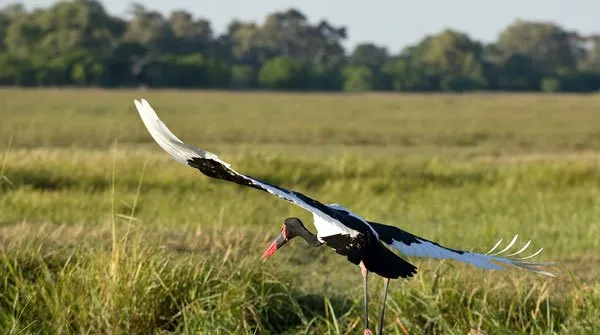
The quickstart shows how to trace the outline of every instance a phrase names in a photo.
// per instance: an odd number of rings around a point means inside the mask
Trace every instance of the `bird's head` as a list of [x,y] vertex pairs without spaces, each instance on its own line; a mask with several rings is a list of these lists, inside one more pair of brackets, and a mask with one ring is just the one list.
[[303,232],[309,232],[304,226],[301,220],[295,217],[291,217],[284,220],[284,222],[281,228],[281,231],[277,238],[276,238],[262,255],[261,259],[265,259],[273,254],[290,240],[295,237],[303,234]]

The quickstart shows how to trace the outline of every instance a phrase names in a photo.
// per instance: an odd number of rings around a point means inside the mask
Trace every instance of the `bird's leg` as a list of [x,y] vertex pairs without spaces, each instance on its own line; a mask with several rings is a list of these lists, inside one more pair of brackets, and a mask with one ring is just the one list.
[[386,299],[388,288],[389,283],[390,279],[388,278],[384,278],[383,281],[384,279],[383,297],[381,303],[381,311],[380,316],[377,333],[378,335],[382,335],[382,331],[384,318]]
[[368,296],[367,281],[368,271],[362,261],[359,264],[363,278],[363,280],[364,286],[363,284],[364,292],[364,316],[365,322],[364,335],[373,335],[370,329],[369,330],[368,319]]

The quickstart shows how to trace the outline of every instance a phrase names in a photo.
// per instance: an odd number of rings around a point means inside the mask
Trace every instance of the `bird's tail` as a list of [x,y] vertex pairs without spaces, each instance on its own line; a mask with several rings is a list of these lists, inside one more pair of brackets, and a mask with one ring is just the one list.
[[494,252],[501,244],[503,240],[498,241],[486,254],[448,248],[422,238],[416,237],[417,242],[409,245],[396,241],[392,242],[393,247],[398,250],[403,254],[407,255],[424,257],[442,259],[453,259],[465,263],[469,263],[481,268],[499,270],[504,269],[508,266],[515,266],[540,274],[555,277],[555,275],[541,268],[555,263],[553,262],[532,262],[527,260],[539,255],[544,248],[541,248],[532,254],[524,257],[518,257],[531,245],[531,241],[528,242],[515,252],[509,253],[517,241],[518,235],[515,235],[513,239],[500,251]]
[[448,248],[437,243],[404,231],[396,227],[379,223],[369,221],[369,223],[377,232],[381,240],[404,255],[440,259],[451,259],[465,263],[469,263],[481,268],[500,270],[512,266],[519,267],[540,274],[554,277],[554,275],[541,267],[554,264],[554,262],[531,262],[530,259],[542,253],[543,247],[532,254],[524,257],[518,257],[530,247],[531,240],[524,244],[520,249],[515,252],[510,253],[510,249],[516,244],[518,235],[515,235],[513,239],[503,248],[499,251],[495,252],[500,246],[503,240],[498,241],[486,254]]
[[369,244],[362,256],[363,263],[368,270],[386,278],[391,278],[391,279],[412,277],[417,271],[416,266],[401,258],[379,242]]
[[500,251],[494,252],[502,243],[503,239],[500,239],[487,253],[483,254],[471,253],[488,260],[488,262],[494,262],[502,264],[516,266],[537,273],[554,277],[555,275],[542,269],[540,267],[554,264],[554,262],[537,262],[525,261],[538,255],[542,252],[543,248],[541,248],[529,255],[521,257],[515,257],[518,256],[522,256],[522,253],[528,249],[531,244],[531,240],[528,241],[518,250],[509,254],[509,250],[514,246],[517,241],[518,235],[515,235],[511,241]]

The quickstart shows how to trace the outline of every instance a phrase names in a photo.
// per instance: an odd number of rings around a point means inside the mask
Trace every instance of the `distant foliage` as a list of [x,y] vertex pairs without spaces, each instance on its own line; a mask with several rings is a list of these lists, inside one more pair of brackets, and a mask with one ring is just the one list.
[[373,90],[375,86],[374,83],[375,78],[372,70],[365,66],[355,66],[353,67],[349,67],[345,69],[344,74],[345,79],[344,82],[344,89],[348,91],[368,91]]
[[546,77],[544,78],[543,78],[540,86],[542,91],[551,93],[553,92],[557,92],[561,90],[561,83],[559,79],[554,77]]
[[349,34],[345,27],[337,27],[324,20],[312,24],[304,14],[295,9],[268,14],[263,23],[232,21],[224,34],[216,35],[207,19],[195,18],[188,12],[177,10],[166,16],[136,3],[132,4],[130,21],[109,15],[98,0],[60,1],[48,8],[29,11],[17,3],[0,10],[0,85],[25,86],[177,87],[182,88],[301,90],[326,91],[442,91],[457,92],[474,90],[591,92],[600,90],[600,35],[583,36],[551,23],[517,20],[500,33],[498,40],[488,45],[472,39],[463,32],[447,30],[428,37],[394,55],[385,48],[371,43],[361,43],[347,53],[342,44]]
[[286,57],[277,57],[271,59],[264,64],[261,69],[259,75],[259,82],[262,87],[273,89],[290,89],[299,88],[303,85],[301,77],[303,72],[299,65],[292,60]]

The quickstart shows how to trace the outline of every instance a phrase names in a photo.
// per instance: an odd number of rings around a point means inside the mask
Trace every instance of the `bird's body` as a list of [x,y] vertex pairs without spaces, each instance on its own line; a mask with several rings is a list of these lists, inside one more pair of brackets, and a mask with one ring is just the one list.
[[[410,277],[416,273],[416,267],[395,254],[382,244],[378,233],[369,222],[349,210],[338,204],[329,204],[327,206],[335,217],[346,226],[351,228],[354,234],[337,233],[325,235],[325,236],[317,234],[318,239],[337,253],[346,257],[353,264],[358,265],[362,262],[367,270],[375,273],[385,278],[393,279]],[[316,230],[319,232],[319,227],[323,224],[318,217],[313,216]]]
[[[373,272],[383,277],[385,281],[380,327],[383,317],[383,310],[389,279],[412,277],[416,272],[416,267],[394,253],[389,247],[407,256],[417,256],[441,259],[446,258],[472,264],[480,268],[500,270],[510,266],[520,267],[538,273],[553,276],[539,267],[551,263],[535,263],[523,261],[539,254],[542,249],[529,256],[518,259],[513,258],[529,247],[530,241],[518,251],[505,257],[499,256],[515,244],[517,236],[502,251],[491,254],[500,244],[502,239],[486,254],[472,252],[448,248],[404,231],[394,226],[368,221],[338,204],[324,204],[301,193],[280,187],[237,172],[227,163],[211,153],[183,142],[179,139],[163,124],[146,100],[135,100],[135,105],[147,129],[156,142],[177,161],[197,169],[204,174],[210,177],[224,180],[270,193],[294,204],[312,213],[316,235],[309,232],[299,219],[291,218],[285,221],[279,236],[266,251],[262,258],[268,257],[293,237],[300,236],[313,246],[326,245],[345,257],[352,263],[360,266],[364,277],[365,305],[367,301],[366,286],[367,272]],[[369,334],[367,320],[365,320],[365,334]]]

